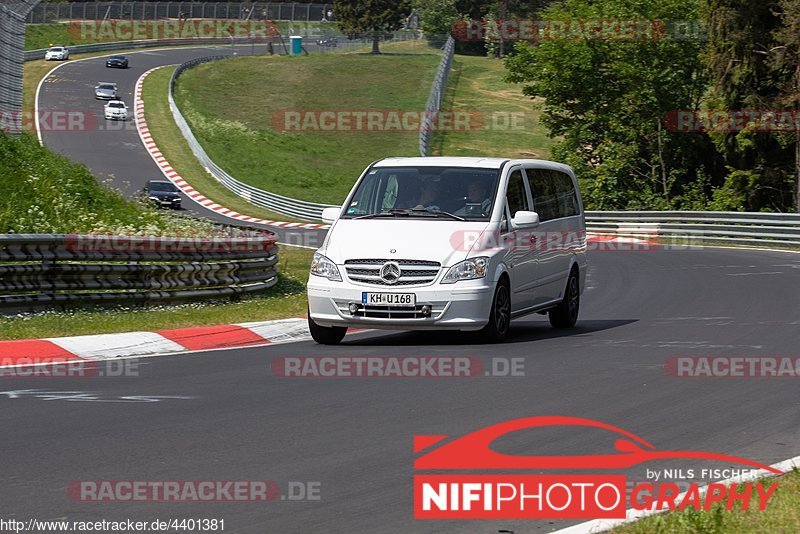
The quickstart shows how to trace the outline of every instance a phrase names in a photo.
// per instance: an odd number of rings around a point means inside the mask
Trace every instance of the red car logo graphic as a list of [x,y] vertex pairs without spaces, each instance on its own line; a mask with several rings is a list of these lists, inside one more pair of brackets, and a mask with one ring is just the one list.
[[[415,470],[484,470],[579,469],[621,469],[652,461],[672,459],[693,459],[710,460],[743,465],[777,474],[783,473],[774,468],[745,458],[703,451],[660,451],[643,439],[615,426],[583,418],[558,416],[542,416],[517,419],[489,426],[443,444],[416,457],[414,464]],[[557,456],[523,456],[503,454],[490,449],[492,442],[509,433],[524,429],[564,426],[598,428],[614,432],[621,436],[615,440],[615,449],[619,452],[612,454]],[[414,437],[414,451],[416,455],[449,438],[444,435],[423,435]]]

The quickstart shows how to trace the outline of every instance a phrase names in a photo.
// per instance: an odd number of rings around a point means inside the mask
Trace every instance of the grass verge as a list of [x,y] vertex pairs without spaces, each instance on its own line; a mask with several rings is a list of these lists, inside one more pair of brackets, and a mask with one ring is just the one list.
[[687,510],[670,512],[656,515],[616,528],[611,532],[618,534],[703,534],[773,532],[797,532],[800,528],[800,471],[796,470],[779,478],[766,480],[766,485],[778,481],[778,487],[765,510],[759,512],[755,499],[751,506],[757,508],[746,511],[726,511],[723,503],[714,505],[710,511]]
[[523,94],[520,86],[504,82],[505,71],[502,61],[493,58],[456,55],[454,61],[444,101],[443,110],[470,113],[470,131],[439,131],[433,136],[432,154],[450,156],[476,156],[548,159],[553,141],[548,135],[548,131],[540,122],[540,111],[532,101]]
[[145,79],[142,96],[145,103],[145,115],[149,130],[162,153],[176,171],[190,184],[208,198],[227,208],[249,216],[270,220],[296,221],[284,215],[277,214],[256,206],[230,191],[209,174],[196,158],[173,119],[167,98],[170,78],[174,69],[170,66],[153,72]]
[[31,50],[44,49],[54,45],[73,46],[91,44],[102,42],[107,42],[128,40],[130,39],[115,38],[112,36],[92,38],[88,35],[82,36],[75,31],[78,27],[72,27],[65,23],[51,23],[47,24],[26,24],[25,33],[25,50]]
[[340,203],[364,167],[373,160],[389,156],[412,156],[418,154],[418,131],[412,130],[363,131],[352,126],[334,131],[283,131],[285,112],[330,111],[405,110],[418,112],[423,109],[440,57],[432,54],[389,54],[378,56],[355,54],[322,54],[299,57],[246,57],[200,66],[187,72],[179,79],[176,89],[176,101],[200,142],[214,161],[236,178],[256,187],[292,197],[319,202]]
[[85,166],[74,162],[41,146],[34,137],[26,134],[16,139],[0,132],[0,233],[27,234],[32,233],[58,234],[77,233],[99,233],[117,235],[177,236],[182,235],[212,235],[215,229],[210,223],[176,217],[156,210],[153,206],[125,199],[117,192],[100,184]]
[[90,310],[76,310],[65,312],[50,312],[0,317],[0,339],[9,340],[154,330],[269,320],[302,316],[306,314],[307,305],[305,287],[313,251],[284,245],[279,251],[279,280],[277,285],[264,294],[245,298],[240,301],[226,300],[173,306],[132,308],[117,308]]

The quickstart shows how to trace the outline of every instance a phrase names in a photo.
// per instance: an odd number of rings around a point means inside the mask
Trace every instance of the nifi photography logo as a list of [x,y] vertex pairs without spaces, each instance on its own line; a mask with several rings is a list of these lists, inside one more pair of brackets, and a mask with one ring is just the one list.
[[[636,435],[609,424],[582,418],[559,416],[542,416],[517,419],[493,425],[454,439],[445,435],[419,435],[414,437],[414,515],[416,519],[601,519],[625,518],[628,507],[638,510],[659,509],[682,509],[709,510],[716,502],[728,509],[764,509],[777,488],[776,481],[766,488],[762,483],[752,482],[727,485],[714,482],[702,489],[700,483],[694,482],[681,494],[677,484],[644,482],[628,485],[625,474],[616,473],[608,474],[609,470],[622,470],[648,462],[671,460],[713,461],[748,467],[745,471],[763,470],[767,473],[782,474],[778,469],[744,458],[710,452],[678,450],[662,451]],[[497,452],[491,448],[494,441],[513,432],[571,426],[584,430],[603,429],[614,435],[614,452],[594,455],[553,456],[511,455]],[[604,474],[521,474],[527,471],[551,471],[598,470]],[[466,474],[465,472],[492,472],[485,474]]]

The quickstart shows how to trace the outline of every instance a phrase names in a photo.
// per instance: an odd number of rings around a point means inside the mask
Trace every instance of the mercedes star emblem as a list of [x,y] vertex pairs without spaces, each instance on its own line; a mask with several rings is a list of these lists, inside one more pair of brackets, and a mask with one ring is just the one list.
[[380,276],[383,281],[387,284],[395,284],[399,279],[401,275],[401,271],[400,267],[398,263],[394,261],[389,261],[382,266],[380,270]]

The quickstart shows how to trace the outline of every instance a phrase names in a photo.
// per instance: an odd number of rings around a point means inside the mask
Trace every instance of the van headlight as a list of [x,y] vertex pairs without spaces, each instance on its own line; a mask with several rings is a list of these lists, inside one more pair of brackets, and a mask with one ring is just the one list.
[[342,281],[338,268],[335,263],[322,254],[315,253],[312,260],[310,271],[311,275],[320,276],[332,281]]
[[443,284],[448,284],[457,282],[461,280],[468,280],[485,278],[489,264],[489,257],[477,257],[465,260],[451,267],[445,275],[441,282]]

